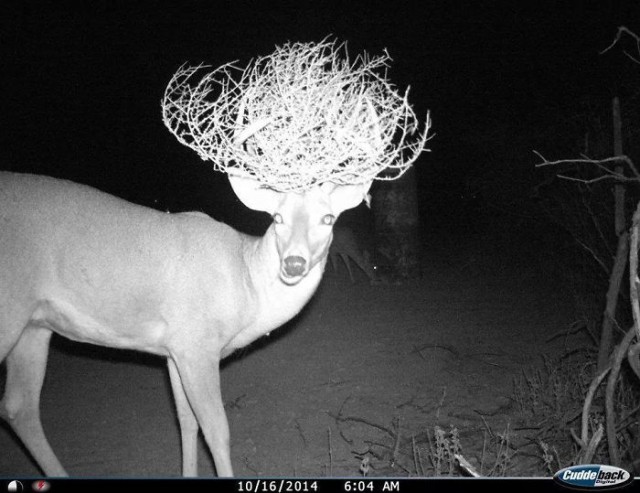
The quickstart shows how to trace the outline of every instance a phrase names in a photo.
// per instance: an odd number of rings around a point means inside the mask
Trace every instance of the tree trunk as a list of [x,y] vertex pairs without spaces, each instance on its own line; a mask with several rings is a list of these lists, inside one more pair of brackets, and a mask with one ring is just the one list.
[[[618,247],[614,265],[610,279],[609,289],[607,295],[607,302],[603,320],[598,356],[598,373],[606,368],[613,344],[613,328],[615,320],[617,305],[622,279],[627,265],[628,237],[624,205],[625,201],[625,187],[619,183],[614,186],[615,208],[615,232],[618,237]],[[614,155],[619,156],[623,155],[622,140],[622,128],[619,97],[614,97],[612,103],[613,125]],[[615,167],[616,174],[623,175],[625,170],[621,164]]]
[[375,231],[377,263],[394,278],[408,279],[420,277],[420,245],[419,220],[415,169],[411,168],[398,180],[378,182],[372,193],[373,197],[372,204]]

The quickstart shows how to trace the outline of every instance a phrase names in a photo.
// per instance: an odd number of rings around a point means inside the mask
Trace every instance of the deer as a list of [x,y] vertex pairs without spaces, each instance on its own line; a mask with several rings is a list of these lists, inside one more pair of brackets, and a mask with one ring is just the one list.
[[234,194],[249,209],[269,213],[273,220],[262,237],[245,235],[201,212],[168,213],[136,205],[82,184],[49,177],[7,172],[0,172],[0,363],[6,362],[6,385],[0,404],[0,418],[5,419],[47,477],[67,474],[45,436],[40,417],[39,401],[46,369],[49,343],[53,333],[80,342],[150,353],[166,359],[181,438],[183,476],[197,476],[197,432],[201,430],[220,477],[233,476],[229,427],[221,393],[219,368],[221,360],[291,320],[312,297],[323,277],[335,223],[341,213],[371,199],[367,193],[374,179],[395,179],[402,175],[423,152],[430,126],[429,114],[422,131],[405,94],[400,96],[386,78],[389,55],[360,57],[350,62],[344,45],[326,39],[318,43],[286,43],[267,56],[255,58],[242,70],[234,62],[208,72],[208,65],[181,66],[171,78],[161,102],[163,122],[176,139],[227,175]]
[[184,476],[197,475],[196,441],[199,424],[213,456],[219,476],[232,476],[228,425],[220,392],[219,362],[222,358],[282,325],[298,313],[314,293],[322,277],[332,237],[332,227],[340,213],[361,203],[369,185],[334,186],[327,184],[303,193],[283,193],[261,188],[256,181],[229,176],[234,191],[247,208],[270,213],[275,220],[261,238],[244,235],[200,212],[169,214],[130,203],[87,186],[42,176],[1,172],[0,183],[0,361],[7,359],[7,377],[0,413],[23,443],[47,476],[67,475],[48,443],[39,418],[39,398],[45,374],[49,342],[53,332],[76,341],[147,352],[167,358],[170,379],[182,434]]
[[367,277],[371,284],[375,284],[377,280],[376,270],[371,261],[370,253],[366,250],[362,249],[352,229],[345,226],[335,226],[333,233],[333,238],[329,252],[329,257],[334,270],[338,271],[339,260],[342,260],[347,269],[352,284],[356,282],[351,264],[355,264]]

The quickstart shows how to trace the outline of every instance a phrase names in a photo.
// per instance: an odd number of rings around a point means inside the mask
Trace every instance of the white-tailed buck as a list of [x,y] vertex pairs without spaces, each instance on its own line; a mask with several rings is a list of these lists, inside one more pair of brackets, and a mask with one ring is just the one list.
[[338,272],[338,266],[340,259],[344,263],[352,283],[356,282],[351,263],[359,268],[367,277],[371,283],[375,283],[377,279],[375,268],[371,261],[371,257],[369,251],[363,248],[351,228],[343,226],[335,226],[333,233],[333,240],[330,247],[329,256],[331,262],[334,270]]
[[248,207],[269,212],[276,218],[262,238],[247,237],[201,213],[169,214],[134,205],[86,186],[36,175],[0,173],[0,359],[7,362],[7,379],[0,412],[48,476],[66,475],[44,436],[39,417],[39,398],[47,360],[49,340],[53,331],[76,341],[143,351],[166,357],[183,437],[184,475],[196,475],[196,436],[199,424],[215,459],[218,475],[231,476],[228,427],[220,391],[218,364],[222,358],[290,320],[312,296],[322,276],[331,239],[333,223],[343,210],[360,204],[368,185],[337,186],[327,184],[303,193],[282,193],[259,188],[253,180],[230,177],[236,194]]
[[386,68],[388,56],[341,60],[340,53],[345,47],[326,40],[317,44],[288,43],[267,57],[256,59],[234,79],[235,66],[223,65],[193,84],[193,75],[204,67],[182,67],[171,79],[162,102],[164,124],[181,141],[228,175],[235,193],[247,207],[272,214],[273,222],[261,238],[244,235],[202,213],[169,214],[132,204],[83,185],[36,175],[0,173],[0,361],[6,361],[7,377],[0,412],[46,474],[59,477],[66,473],[47,441],[39,417],[39,401],[52,331],[77,341],[149,352],[166,358],[181,431],[183,475],[197,475],[197,431],[201,429],[220,476],[232,476],[228,425],[220,390],[219,362],[226,356],[290,320],[310,300],[322,277],[332,236],[332,226],[342,211],[357,206],[366,196],[372,180],[385,168],[390,172],[382,180],[401,176],[424,149],[430,122],[412,143],[408,140],[419,125],[410,106],[376,70]]

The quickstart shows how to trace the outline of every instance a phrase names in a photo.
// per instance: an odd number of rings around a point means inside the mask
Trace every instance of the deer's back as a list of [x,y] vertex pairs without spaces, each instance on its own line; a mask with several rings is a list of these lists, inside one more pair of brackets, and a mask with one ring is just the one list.
[[133,204],[86,186],[46,177],[0,172],[0,308],[11,300],[34,309],[32,318],[72,339],[101,344],[150,350],[159,343],[154,338],[164,336],[166,327],[186,323],[182,318],[206,318],[208,312],[216,312],[215,299],[207,290],[214,286],[221,290],[234,288],[227,269],[220,269],[221,265],[230,265],[237,273],[241,262],[237,255],[241,236],[229,227],[202,214],[169,214]]

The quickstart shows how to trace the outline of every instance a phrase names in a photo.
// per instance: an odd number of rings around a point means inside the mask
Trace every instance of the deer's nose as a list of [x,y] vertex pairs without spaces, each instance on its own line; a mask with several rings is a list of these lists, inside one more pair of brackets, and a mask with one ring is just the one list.
[[306,259],[300,256],[290,256],[284,259],[284,270],[285,274],[289,277],[296,277],[300,276],[304,273],[306,265]]

